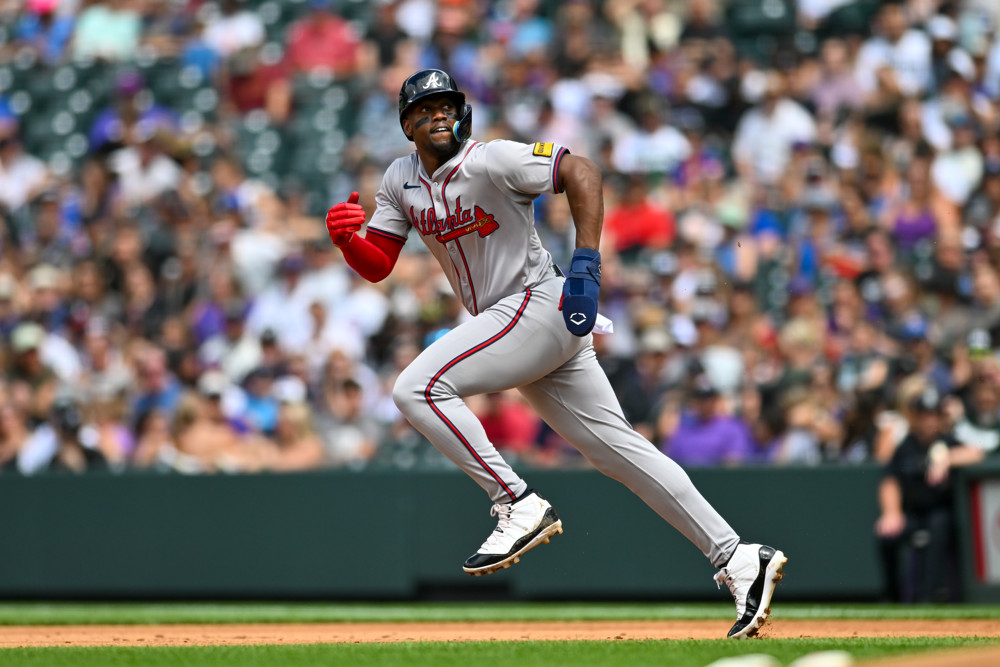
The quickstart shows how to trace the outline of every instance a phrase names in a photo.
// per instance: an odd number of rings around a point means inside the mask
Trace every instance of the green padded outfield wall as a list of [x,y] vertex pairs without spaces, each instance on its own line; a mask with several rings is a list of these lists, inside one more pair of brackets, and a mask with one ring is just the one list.
[[[520,599],[726,599],[711,580],[714,570],[698,551],[620,484],[592,471],[532,471],[526,478],[557,507],[567,532],[527,556],[519,566],[489,577],[471,578],[460,567],[495,525],[483,492],[459,472],[332,472],[286,475],[186,476],[145,474],[18,477],[0,476],[0,598],[232,598],[409,599],[418,597],[491,595]],[[704,469],[690,471],[694,482],[745,538],[779,545],[790,558],[782,593],[787,599],[870,599],[881,589],[872,527],[876,517],[877,468],[859,467]]]

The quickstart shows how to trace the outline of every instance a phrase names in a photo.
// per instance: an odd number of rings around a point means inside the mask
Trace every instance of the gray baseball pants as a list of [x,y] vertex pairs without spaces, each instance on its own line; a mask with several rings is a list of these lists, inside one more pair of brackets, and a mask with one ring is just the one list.
[[487,437],[481,424],[462,398],[516,387],[544,421],[576,448],[602,473],[625,484],[657,513],[695,544],[715,566],[721,567],[740,541],[738,535],[696,489],[683,469],[630,427],[593,349],[590,336],[579,338],[567,331],[558,308],[564,280],[554,276],[527,290],[507,297],[451,331],[426,348],[399,376],[393,390],[394,401],[405,416],[431,443],[486,490],[493,502],[509,502],[528,489],[524,480],[511,469]]

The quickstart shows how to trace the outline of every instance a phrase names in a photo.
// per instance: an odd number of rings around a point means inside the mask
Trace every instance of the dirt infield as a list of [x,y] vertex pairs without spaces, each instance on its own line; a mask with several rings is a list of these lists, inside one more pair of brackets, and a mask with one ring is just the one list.
[[[204,645],[398,642],[409,641],[572,640],[699,639],[723,638],[731,623],[720,621],[672,621],[568,622],[510,622],[430,623],[361,623],[157,625],[0,626],[0,647],[57,646],[109,646]],[[937,620],[792,620],[773,619],[761,634],[768,638],[802,638],[913,637],[923,636],[1000,637],[1000,623],[994,620],[941,621]],[[998,654],[993,652],[991,661],[983,664],[1000,665]]]
[[905,655],[861,663],[867,667],[994,667],[1000,663],[1000,649],[993,647],[987,648],[931,652],[921,655]]

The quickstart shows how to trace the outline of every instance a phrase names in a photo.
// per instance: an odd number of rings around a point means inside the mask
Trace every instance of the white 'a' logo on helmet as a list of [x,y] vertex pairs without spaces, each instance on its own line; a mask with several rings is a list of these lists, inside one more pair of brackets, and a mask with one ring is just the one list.
[[443,87],[443,83],[439,74],[437,73],[432,73],[426,80],[422,87],[425,90],[433,88],[439,88]]

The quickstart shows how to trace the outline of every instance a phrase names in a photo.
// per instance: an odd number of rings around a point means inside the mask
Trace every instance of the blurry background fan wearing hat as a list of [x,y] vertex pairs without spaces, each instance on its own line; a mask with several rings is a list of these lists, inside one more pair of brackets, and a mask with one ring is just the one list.
[[43,325],[47,330],[54,331],[60,330],[66,325],[69,314],[64,299],[66,288],[65,281],[66,275],[62,270],[51,264],[42,263],[36,265],[27,273],[28,301],[25,314],[31,319]]
[[135,143],[145,137],[151,137],[158,129],[176,133],[179,129],[179,120],[176,113],[166,107],[155,104],[144,98],[142,93],[147,90],[145,80],[141,72],[133,68],[127,67],[120,70],[114,81],[112,104],[98,113],[92,123],[88,133],[89,147],[92,152],[106,154]]
[[42,347],[46,337],[44,328],[33,322],[22,322],[10,334],[6,373],[10,384],[8,391],[15,406],[36,423],[40,423],[48,417],[58,384],[58,377],[51,367],[43,360]]
[[24,474],[33,474],[43,471],[54,471],[80,473],[92,470],[108,470],[108,461],[99,446],[99,434],[93,427],[85,422],[80,403],[75,397],[65,394],[54,397],[45,421],[36,427],[19,452],[16,460],[8,463],[9,468],[15,466],[18,471]]
[[125,204],[135,206],[151,204],[161,195],[178,189],[181,183],[182,171],[179,164],[165,151],[170,129],[157,125],[155,121],[139,120],[125,138],[125,145],[111,153],[108,160],[109,168],[116,174],[120,188],[120,194]]
[[981,450],[987,454],[1000,451],[1000,375],[995,368],[991,371],[974,377],[964,389],[961,402],[957,404],[958,414],[954,429],[954,436],[961,443]]
[[72,265],[80,248],[80,243],[74,244],[72,238],[79,230],[79,221],[64,200],[63,191],[54,183],[49,182],[24,208],[22,213],[28,214],[18,220],[16,241],[26,260],[33,264],[55,267],[67,267]]
[[749,426],[740,418],[727,413],[718,390],[707,375],[699,374],[692,379],[688,390],[686,403],[689,407],[682,412],[674,430],[666,435],[662,449],[669,456],[683,466],[731,465],[740,463],[750,455],[753,449]]
[[994,351],[993,334],[984,328],[973,328],[963,342],[956,345],[953,361],[953,374],[956,380],[954,392],[959,399],[950,404],[949,416],[954,423],[954,435],[962,443],[981,450],[986,453],[1000,451],[1000,373],[1000,360]]
[[[814,141],[817,131],[816,122],[800,103],[790,97],[787,76],[777,69],[761,73],[758,69],[759,81],[755,91],[746,90],[747,96],[756,104],[742,116],[736,128],[732,148],[737,170],[748,183],[760,183],[768,186],[775,185],[782,177],[793,157],[793,148],[798,144],[808,144]],[[751,80],[748,76],[744,82]]]
[[930,338],[932,334],[929,324],[924,316],[914,313],[905,319],[895,334],[899,341],[901,348],[894,362],[893,374],[897,377],[901,378],[916,374],[924,378],[942,394],[953,390],[953,380],[950,366],[936,353],[934,344]]
[[361,385],[353,378],[348,377],[328,383],[323,394],[321,407],[317,415],[317,430],[322,439],[327,459],[335,466],[360,466],[373,457],[381,443],[377,440],[378,425],[372,414],[363,407],[364,398]]
[[677,356],[673,339],[661,323],[647,325],[641,332],[636,352],[632,360],[620,362],[617,368],[609,368],[612,382],[619,397],[625,415],[636,430],[652,438],[656,432],[660,398],[666,390],[676,383],[677,367]]
[[[971,464],[982,460],[982,450],[962,445],[951,435],[943,397],[934,387],[927,387],[909,401],[909,432],[896,449],[884,469],[878,492],[880,515],[875,526],[880,545],[886,585],[885,598],[895,601],[942,602],[957,599],[959,583],[953,580],[956,570],[954,497],[949,472],[952,467]],[[919,551],[918,572],[914,574],[903,569],[902,562],[914,550]]]
[[222,331],[208,338],[199,348],[199,358],[206,367],[218,366],[231,381],[242,384],[243,379],[254,369],[261,365],[264,359],[261,342],[262,337],[246,330],[245,321],[247,307],[243,299],[234,298],[227,301],[223,306],[224,323]]
[[308,343],[313,327],[313,319],[310,313],[312,298],[309,287],[302,282],[302,275],[306,268],[305,256],[293,249],[280,260],[270,285],[254,300],[247,316],[247,326],[250,331],[260,334],[269,329],[276,337],[279,344],[287,349],[303,349]]
[[975,64],[972,57],[967,50],[959,46],[959,28],[954,19],[945,14],[937,14],[928,19],[925,28],[931,42],[931,64],[933,84],[936,89],[940,89],[948,77],[955,72],[971,81],[975,76]]
[[244,379],[242,384],[246,397],[246,403],[244,415],[253,430],[266,435],[271,435],[274,431],[278,420],[279,402],[272,391],[275,375],[270,369],[259,367],[249,373]]
[[986,159],[983,165],[983,177],[977,189],[971,194],[963,212],[966,222],[978,232],[980,237],[989,235],[998,236],[1000,220],[1000,156]]

